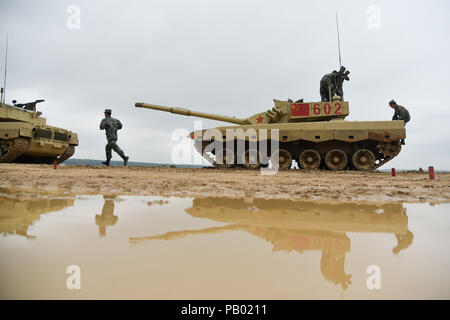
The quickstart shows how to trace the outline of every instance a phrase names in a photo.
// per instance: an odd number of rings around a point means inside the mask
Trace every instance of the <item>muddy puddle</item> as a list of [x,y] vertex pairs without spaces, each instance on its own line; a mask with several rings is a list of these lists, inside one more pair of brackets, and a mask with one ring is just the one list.
[[2,193],[0,197],[0,298],[63,299],[282,299],[383,299],[450,298],[450,205],[386,203],[369,203],[272,200],[252,198],[240,199],[214,198],[170,198],[134,196],[81,196],[70,198],[27,197]]

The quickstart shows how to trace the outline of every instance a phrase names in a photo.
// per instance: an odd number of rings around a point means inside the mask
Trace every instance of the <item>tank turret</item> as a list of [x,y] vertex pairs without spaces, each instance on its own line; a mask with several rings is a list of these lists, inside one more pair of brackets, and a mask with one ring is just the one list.
[[290,123],[316,121],[325,121],[335,119],[344,119],[349,113],[348,102],[337,100],[330,102],[293,102],[274,99],[274,107],[264,112],[253,115],[247,118],[239,118],[193,111],[188,109],[175,107],[167,107],[154,104],[142,103],[136,103],[135,107],[144,108],[168,112],[181,115],[192,116],[243,125],[278,123]]
[[36,104],[45,100],[37,100],[27,103],[18,103],[13,99],[13,105],[2,103],[0,101],[0,163],[16,162],[21,163],[52,163],[56,160],[60,163],[71,157],[75,153],[75,148],[78,144],[78,139],[77,134],[65,129],[47,125],[46,119],[42,117],[42,113],[36,110]]

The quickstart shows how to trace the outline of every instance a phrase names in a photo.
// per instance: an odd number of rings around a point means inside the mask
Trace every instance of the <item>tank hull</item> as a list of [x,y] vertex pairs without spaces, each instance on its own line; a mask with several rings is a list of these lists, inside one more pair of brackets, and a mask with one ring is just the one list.
[[0,104],[0,163],[52,163],[56,160],[60,163],[71,157],[75,151],[75,148],[78,144],[78,138],[77,134],[65,129],[46,125],[46,119],[41,117],[37,112],[25,110],[5,104]]
[[256,170],[262,166],[271,166],[277,169],[289,169],[295,160],[301,169],[317,169],[326,168],[337,171],[342,170],[374,170],[397,156],[401,150],[401,145],[406,136],[404,121],[344,121],[349,113],[349,103],[338,97],[333,97],[331,102],[304,102],[302,98],[294,102],[289,99],[285,101],[274,99],[274,108],[255,114],[245,119],[205,113],[182,108],[176,108],[144,103],[135,103],[136,107],[168,112],[186,116],[193,116],[238,124],[233,126],[226,126],[191,132],[190,136],[195,142],[195,147],[200,154],[213,165],[222,168],[243,167]]
[[[403,121],[355,121],[333,120],[331,121],[292,123],[231,126],[226,126],[192,132],[190,136],[194,139],[197,150],[212,164],[219,167],[231,167],[242,166],[255,169],[267,163],[275,151],[272,146],[272,140],[276,139],[278,143],[278,150],[283,150],[286,160],[279,168],[291,168],[292,160],[296,160],[301,168],[308,169],[316,169],[327,168],[333,170],[372,170],[378,168],[398,155],[401,150],[401,140],[406,138],[406,133]],[[249,166],[246,162],[244,153],[238,154],[240,144],[245,146],[244,152],[249,149],[252,142],[257,144],[257,149],[260,164]],[[232,164],[214,160],[217,147],[222,144],[222,148],[235,152]],[[308,156],[303,153],[308,150],[312,155],[317,152],[317,159],[308,165],[307,160]],[[262,144],[266,144],[267,153],[262,155],[260,149]],[[334,165],[333,158],[340,158]]]

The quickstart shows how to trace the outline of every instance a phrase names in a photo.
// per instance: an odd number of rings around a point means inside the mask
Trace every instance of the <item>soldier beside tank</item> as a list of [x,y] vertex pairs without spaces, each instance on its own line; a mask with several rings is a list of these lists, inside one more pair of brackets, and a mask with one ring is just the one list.
[[410,121],[410,116],[409,112],[406,108],[402,106],[397,104],[394,100],[392,100],[389,102],[389,106],[395,110],[392,120],[403,120],[405,124]]
[[323,102],[328,101],[329,103],[330,99],[330,94],[332,98],[335,95],[338,78],[338,73],[335,69],[332,73],[327,74],[323,76],[320,82],[320,89],[321,101]]
[[105,109],[104,113],[105,117],[100,124],[100,130],[105,130],[107,141],[108,142],[105,148],[106,154],[106,161],[102,162],[104,165],[109,166],[111,158],[112,158],[112,154],[111,150],[114,150],[124,161],[124,166],[126,166],[128,162],[129,158],[125,155],[123,150],[116,144],[118,139],[117,132],[118,130],[122,129],[122,125],[119,120],[111,117],[112,112],[111,109]]
[[[392,120],[403,120],[405,124],[410,121],[410,115],[408,110],[404,107],[396,103],[394,99],[389,102],[389,106],[395,110]],[[405,145],[404,139],[401,139],[401,144],[404,145]]]

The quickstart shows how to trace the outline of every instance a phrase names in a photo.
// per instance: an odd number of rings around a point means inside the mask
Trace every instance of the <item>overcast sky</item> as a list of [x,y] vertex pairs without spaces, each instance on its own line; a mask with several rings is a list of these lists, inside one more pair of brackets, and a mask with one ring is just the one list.
[[[341,37],[342,63],[351,71],[350,80],[344,84],[345,99],[350,103],[349,121],[391,120],[393,112],[387,105],[392,98],[410,110],[412,119],[407,125],[407,143],[399,156],[386,166],[401,168],[425,168],[432,164],[437,169],[450,169],[449,106],[450,82],[450,38],[449,1],[282,1],[209,0],[149,1],[48,1],[0,0],[0,67],[3,75],[6,33],[9,35],[7,100],[30,101],[42,98],[47,101],[39,106],[49,124],[69,129],[78,133],[81,142],[73,158],[104,159],[105,134],[98,127],[105,108],[109,107],[125,127],[119,133],[119,144],[130,157],[130,161],[171,163],[171,150],[176,143],[169,138],[175,129],[184,128],[191,131],[195,119],[151,110],[134,108],[134,102],[141,101],[171,106],[187,107],[200,111],[245,117],[272,108],[274,99],[303,98],[307,101],[320,101],[319,84],[321,77],[339,66],[335,17],[338,11]],[[67,12],[72,4],[80,8],[80,29],[75,28],[74,11]],[[225,123],[204,120],[204,128],[219,126]]]

